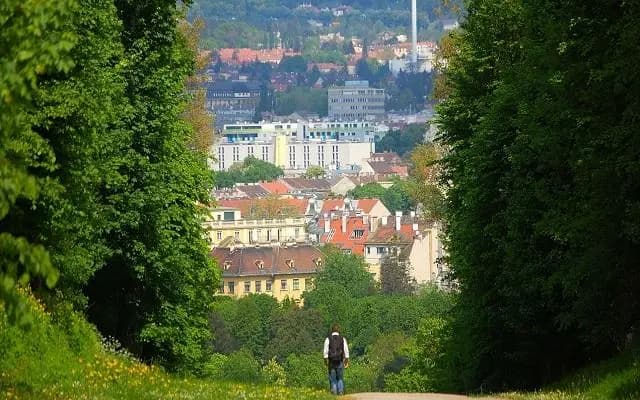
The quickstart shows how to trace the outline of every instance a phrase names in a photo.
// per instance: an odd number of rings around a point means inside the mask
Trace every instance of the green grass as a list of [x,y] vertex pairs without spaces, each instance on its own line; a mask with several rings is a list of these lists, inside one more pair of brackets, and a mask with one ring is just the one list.
[[0,399],[220,399],[268,399],[272,400],[289,399],[333,399],[327,392],[303,388],[287,388],[277,385],[253,385],[177,376],[165,373],[160,367],[146,365],[102,342],[93,326],[87,323],[82,316],[64,307],[51,314],[32,297],[27,295],[31,305],[33,320],[31,328],[26,331],[8,324],[3,310],[0,305]]
[[541,391],[533,393],[506,393],[501,397],[516,400],[640,400],[640,348],[636,347],[610,360],[592,365]]

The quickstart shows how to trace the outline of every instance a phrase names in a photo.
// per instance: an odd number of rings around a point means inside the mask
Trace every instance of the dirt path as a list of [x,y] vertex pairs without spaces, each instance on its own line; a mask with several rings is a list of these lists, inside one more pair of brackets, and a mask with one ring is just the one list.
[[[344,397],[345,400],[468,400],[473,398],[460,395],[442,394],[428,393],[430,394],[422,393],[358,393],[356,394],[350,394]],[[474,397],[473,399],[482,400],[501,400],[497,398],[484,397],[480,398]]]

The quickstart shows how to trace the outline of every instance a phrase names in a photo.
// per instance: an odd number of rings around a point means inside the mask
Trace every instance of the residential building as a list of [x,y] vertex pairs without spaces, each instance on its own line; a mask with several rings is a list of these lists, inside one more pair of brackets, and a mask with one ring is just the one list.
[[364,255],[365,243],[370,234],[378,229],[381,224],[386,224],[390,213],[379,199],[361,199],[357,200],[347,199],[327,199],[322,202],[320,213],[315,231],[317,239],[320,243],[332,244],[349,253]]
[[384,89],[370,88],[368,81],[346,81],[344,87],[332,87],[328,89],[328,114],[329,118],[341,121],[346,120],[360,120],[380,118],[384,116],[385,112],[385,93]]
[[379,279],[383,258],[393,250],[406,256],[406,260],[409,264],[411,276],[420,284],[430,282],[437,284],[443,284],[443,280],[446,273],[446,267],[442,261],[444,253],[443,247],[439,237],[440,232],[438,223],[418,220],[413,212],[408,216],[403,216],[401,212],[396,212],[395,217],[390,217],[388,223],[382,225],[366,239],[364,257],[372,273]]
[[209,219],[203,223],[209,235],[210,243],[214,247],[240,243],[249,245],[293,242],[300,243],[307,241],[306,225],[308,221],[309,201],[304,199],[278,198],[268,198],[264,199],[235,199],[219,200],[217,207],[211,210]]
[[212,255],[217,261],[222,273],[221,294],[238,298],[255,293],[262,293],[270,295],[280,301],[290,299],[297,303],[301,302],[302,294],[313,287],[313,280],[323,261],[323,255],[318,249],[310,245],[293,245],[281,246],[273,246],[247,247],[241,246],[237,247],[217,248],[212,251]]

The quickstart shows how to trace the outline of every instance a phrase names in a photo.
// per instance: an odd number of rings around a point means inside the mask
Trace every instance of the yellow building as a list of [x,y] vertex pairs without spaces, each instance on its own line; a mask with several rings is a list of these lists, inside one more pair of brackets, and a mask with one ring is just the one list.
[[312,288],[314,278],[318,268],[322,266],[322,253],[316,248],[310,245],[303,245],[283,246],[276,245],[272,246],[247,247],[243,246],[227,248],[215,248],[212,253],[222,271],[223,280],[221,287],[221,293],[232,297],[239,298],[252,293],[262,293],[270,295],[281,301],[289,299],[299,303],[303,292]]
[[280,243],[296,242],[300,243],[305,242],[307,237],[305,215],[308,209],[308,200],[282,198],[277,200],[265,199],[247,199],[225,200],[220,201],[220,206],[211,211],[211,217],[204,225],[208,232],[212,247],[225,246],[231,243],[252,244],[269,244],[273,242]]

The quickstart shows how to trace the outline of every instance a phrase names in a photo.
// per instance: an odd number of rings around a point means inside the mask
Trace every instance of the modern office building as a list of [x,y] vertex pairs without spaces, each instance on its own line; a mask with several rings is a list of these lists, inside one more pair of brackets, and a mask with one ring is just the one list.
[[346,120],[369,120],[383,117],[385,113],[385,89],[370,88],[368,81],[346,81],[344,87],[332,87],[328,89],[328,118],[341,121]]
[[216,129],[220,129],[226,124],[244,121],[252,121],[255,115],[257,106],[259,102],[261,90],[260,83],[256,81],[230,81],[219,80],[206,83],[206,106],[207,110],[215,115],[215,123]]
[[225,125],[221,135],[221,139],[215,146],[213,157],[218,161],[212,166],[216,170],[225,170],[235,163],[243,161],[246,157],[251,156],[275,164],[289,173],[303,172],[310,166],[315,165],[330,169],[336,169],[348,165],[361,165],[375,150],[375,123],[369,122],[304,121],[306,122],[276,122],[252,124],[246,123]]

